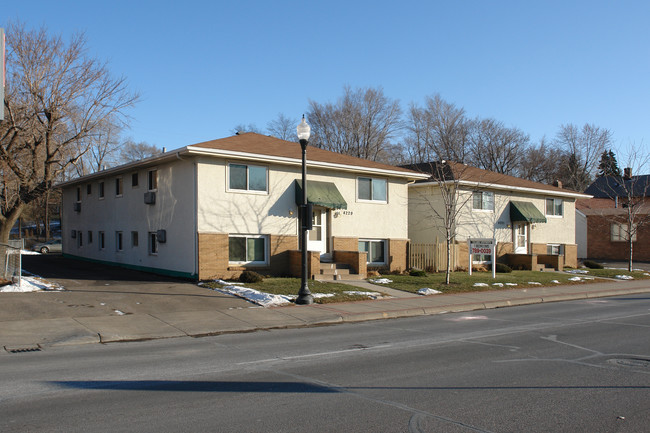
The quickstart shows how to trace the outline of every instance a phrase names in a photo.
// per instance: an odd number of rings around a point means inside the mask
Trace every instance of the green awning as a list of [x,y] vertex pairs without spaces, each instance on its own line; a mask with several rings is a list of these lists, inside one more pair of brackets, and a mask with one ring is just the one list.
[[[332,209],[347,209],[347,204],[334,183],[308,180],[307,183],[307,201],[312,204]],[[295,180],[295,200],[298,205],[302,204],[302,180]]]
[[537,223],[545,223],[548,221],[543,214],[537,209],[532,202],[510,201],[510,218],[512,222],[522,222]]

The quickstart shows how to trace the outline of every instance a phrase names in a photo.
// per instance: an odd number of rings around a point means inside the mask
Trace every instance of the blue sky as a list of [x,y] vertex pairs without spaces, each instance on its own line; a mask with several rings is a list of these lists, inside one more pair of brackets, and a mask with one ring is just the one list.
[[129,114],[134,118],[127,136],[169,149],[230,135],[235,125],[252,123],[263,128],[280,113],[297,119],[307,110],[309,99],[322,103],[338,99],[347,84],[353,88],[382,87],[386,96],[400,101],[405,111],[411,103],[421,104],[426,96],[438,93],[446,100],[464,108],[470,116],[491,117],[527,132],[535,142],[542,137],[553,138],[562,123],[591,123],[612,130],[616,149],[622,150],[631,144],[647,147],[650,140],[650,1],[408,1],[200,1],[50,1],[6,1],[0,9],[0,25],[5,27],[8,20],[20,20],[32,29],[45,25],[50,32],[67,35],[85,30],[91,55],[108,61],[111,72],[127,77],[130,88],[142,94],[142,100]]

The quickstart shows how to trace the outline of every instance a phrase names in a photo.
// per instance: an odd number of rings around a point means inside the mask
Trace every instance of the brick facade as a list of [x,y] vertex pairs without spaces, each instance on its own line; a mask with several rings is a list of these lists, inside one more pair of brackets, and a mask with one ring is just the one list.
[[[587,256],[592,259],[601,259],[627,261],[629,257],[629,243],[625,241],[611,241],[611,233],[612,217],[599,215],[587,215]],[[650,261],[650,224],[642,225],[638,228],[636,241],[633,242],[633,260],[644,261]]]
[[402,272],[406,270],[407,266],[407,249],[408,239],[389,239],[388,244],[389,264],[388,264],[390,272]]

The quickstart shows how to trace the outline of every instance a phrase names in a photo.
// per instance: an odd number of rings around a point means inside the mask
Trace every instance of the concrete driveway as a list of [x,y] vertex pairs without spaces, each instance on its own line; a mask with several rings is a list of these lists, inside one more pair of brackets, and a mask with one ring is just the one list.
[[3,294],[2,321],[45,319],[69,317],[83,317],[110,316],[136,314],[151,314],[188,311],[212,311],[233,308],[247,308],[255,305],[238,298],[200,287],[194,282],[66,258],[60,255],[23,255],[23,269],[60,285],[66,289],[60,292],[7,293]]

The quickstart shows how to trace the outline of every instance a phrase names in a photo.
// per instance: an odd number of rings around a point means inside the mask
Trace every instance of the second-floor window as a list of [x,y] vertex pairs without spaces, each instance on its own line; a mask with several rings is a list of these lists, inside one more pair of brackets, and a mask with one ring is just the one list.
[[262,192],[267,192],[267,167],[263,166],[236,164],[229,164],[229,181],[228,185],[230,190],[236,190]]
[[148,189],[149,191],[153,191],[157,190],[158,177],[158,173],[156,169],[152,170],[148,170]]
[[98,187],[99,190],[98,195],[100,199],[103,199],[104,197],[104,182],[99,182]]
[[485,210],[494,211],[494,192],[478,191],[473,191],[473,203],[472,208],[475,210]]
[[121,177],[115,179],[115,195],[119,197],[123,195],[123,180]]
[[358,199],[361,200],[387,202],[387,183],[385,179],[359,177],[357,180],[358,188]]
[[563,200],[558,198],[546,198],[546,216],[563,216]]

